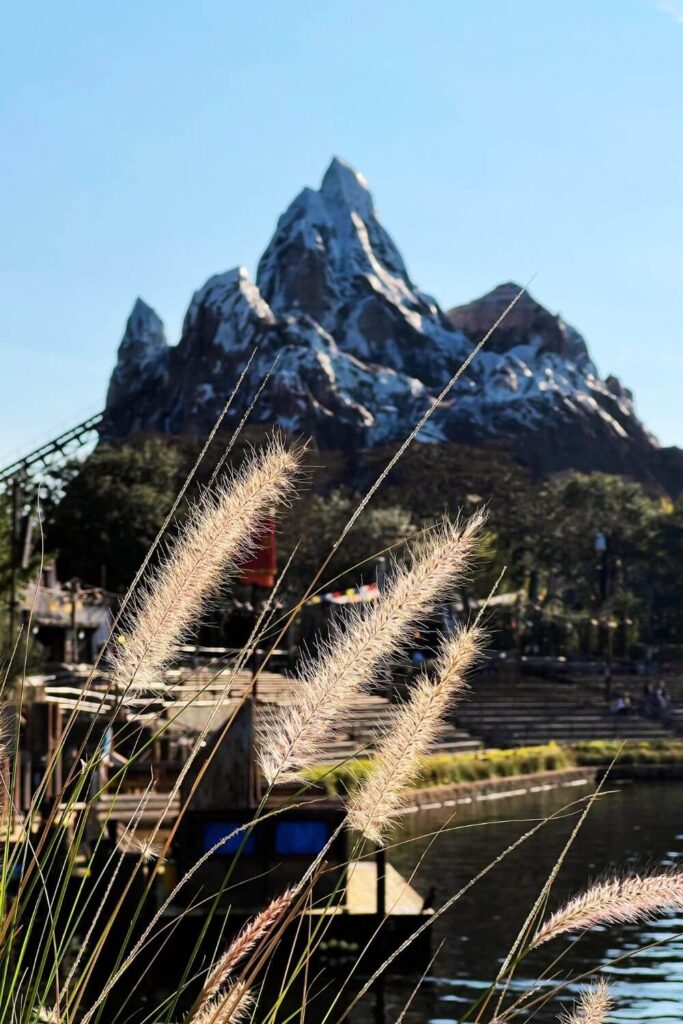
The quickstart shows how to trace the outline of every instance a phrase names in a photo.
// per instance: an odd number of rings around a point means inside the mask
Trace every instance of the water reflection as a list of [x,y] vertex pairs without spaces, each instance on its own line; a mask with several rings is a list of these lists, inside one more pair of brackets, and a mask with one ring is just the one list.
[[[575,818],[552,822],[483,878],[448,912],[434,924],[434,949],[443,943],[432,970],[404,1017],[405,1024],[449,1024],[466,1019],[468,1007],[484,992],[495,975],[574,824]],[[603,929],[571,945],[560,939],[527,958],[509,989],[513,997],[528,992],[538,975],[561,950],[569,946],[558,967],[562,977],[575,976],[609,960],[631,955],[603,971],[613,984],[617,1007],[614,1019],[668,1022],[683,1020],[683,917],[671,915],[656,922]],[[551,907],[555,907],[606,870],[674,866],[683,854],[683,785],[661,783],[656,785],[628,786],[606,796],[593,807],[553,889]],[[417,814],[408,818],[389,859],[406,876],[415,870],[414,883],[423,894],[435,885],[437,907],[529,827],[529,819],[548,814],[578,794],[568,790],[536,794],[490,805],[481,824],[471,827],[481,807],[460,809],[450,828],[431,845],[428,836],[451,819],[452,809]],[[390,979],[383,995],[385,1021],[394,1024],[413,988],[415,979]],[[577,985],[555,998],[534,1017],[539,1022],[553,1020],[581,986]],[[378,1018],[369,999],[349,1019],[360,1024]],[[665,942],[635,955],[634,951],[648,944]]]

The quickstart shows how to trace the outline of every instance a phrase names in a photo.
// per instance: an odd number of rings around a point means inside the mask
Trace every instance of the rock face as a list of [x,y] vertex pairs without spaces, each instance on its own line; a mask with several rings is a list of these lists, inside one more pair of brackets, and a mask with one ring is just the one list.
[[326,173],[319,191],[304,189],[280,219],[275,233],[258,266],[257,285],[277,316],[307,315],[334,337],[339,349],[376,366],[386,366],[437,387],[448,379],[469,348],[466,339],[450,325],[434,301],[417,290],[410,279],[400,253],[377,218],[366,181],[350,167],[335,158]]
[[[516,284],[503,284],[479,299],[444,313],[433,299],[416,288],[393,241],[378,219],[365,179],[345,162],[334,158],[318,190],[304,188],[282,216],[258,267],[256,284],[241,267],[210,278],[191,300],[178,345],[169,348],[158,315],[138,299],[130,316],[110,384],[101,436],[108,441],[142,430],[202,436],[209,432],[245,367],[245,377],[228,412],[228,423],[237,422],[266,380],[250,418],[255,423],[275,423],[296,434],[313,436],[320,448],[349,450],[372,447],[405,437],[476,344],[520,290]],[[601,379],[580,334],[525,293],[418,436],[420,441],[481,441],[503,437],[539,472],[572,467],[626,473],[658,483],[678,468],[678,451],[663,452],[635,415],[631,393],[613,377]]]
[[[472,371],[478,385],[476,394],[459,408],[473,400],[481,436],[509,437],[523,458],[540,472],[569,468],[630,474],[642,479],[660,480],[660,450],[656,441],[636,416],[631,392],[612,376],[601,379],[581,335],[561,318],[552,314],[525,292],[499,326],[476,361]],[[471,303],[449,310],[448,317],[451,323],[476,342],[494,324],[521,289],[516,283],[506,283]]]

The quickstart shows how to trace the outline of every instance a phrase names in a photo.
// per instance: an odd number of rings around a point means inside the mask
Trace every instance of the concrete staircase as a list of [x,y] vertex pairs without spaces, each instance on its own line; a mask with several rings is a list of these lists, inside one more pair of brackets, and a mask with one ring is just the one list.
[[[333,737],[327,742],[319,763],[332,766],[359,757],[364,757],[371,753],[378,734],[391,728],[392,705],[386,698],[375,695],[364,695],[357,698],[341,720],[336,724]],[[473,737],[463,728],[451,722],[444,729],[434,753],[465,753],[475,751],[483,747],[482,741]]]
[[668,724],[678,737],[683,737],[683,676],[676,672],[669,675],[667,674],[662,677],[666,685],[670,699],[670,706],[668,712]]
[[630,693],[635,710],[630,715],[617,715],[607,710],[604,701],[602,680],[590,679],[552,681],[525,676],[516,680],[499,678],[483,673],[474,677],[470,691],[458,705],[453,718],[454,724],[478,737],[488,745],[505,747],[540,744],[551,741],[570,742],[581,740],[627,738],[652,740],[669,738],[675,733],[673,728],[638,714],[637,709],[642,689],[642,680],[632,677],[627,681],[615,681],[614,689]]

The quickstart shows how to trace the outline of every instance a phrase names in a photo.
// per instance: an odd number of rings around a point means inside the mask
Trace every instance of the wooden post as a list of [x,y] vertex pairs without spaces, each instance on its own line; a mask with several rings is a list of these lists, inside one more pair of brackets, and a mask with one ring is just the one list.
[[384,847],[378,846],[375,854],[376,872],[376,912],[378,919],[383,919],[386,914],[386,853]]
[[71,582],[70,586],[71,590],[71,626],[70,630],[71,636],[71,660],[74,665],[78,663],[79,657],[78,623],[77,618],[77,604],[80,592],[80,581],[75,577]]
[[55,787],[57,794],[61,794],[63,786],[63,751],[62,746],[63,724],[63,713],[61,704],[54,704],[55,710],[55,729],[54,733],[55,751],[59,751],[54,770],[54,775]]

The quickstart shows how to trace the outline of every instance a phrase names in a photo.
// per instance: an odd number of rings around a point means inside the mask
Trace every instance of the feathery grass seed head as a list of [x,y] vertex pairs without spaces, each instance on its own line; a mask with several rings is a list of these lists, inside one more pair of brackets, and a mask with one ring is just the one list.
[[220,994],[202,1003],[197,1011],[191,1018],[189,1024],[239,1024],[248,1016],[254,1005],[254,998],[243,982],[236,982],[226,993]]
[[533,941],[532,948],[567,932],[581,932],[598,926],[642,920],[667,911],[683,909],[683,871],[636,876],[620,879],[610,879],[595,883],[582,894],[569,901],[566,905],[551,916],[538,932]]
[[435,678],[422,674],[415,683],[409,700],[395,709],[389,728],[377,748],[367,777],[351,796],[348,808],[349,824],[373,842],[380,843],[387,828],[401,812],[406,790],[419,774],[420,762],[436,741],[445,719],[459,693],[465,688],[464,674],[473,664],[481,649],[483,633],[479,626],[457,629],[453,635],[442,643],[438,656]]
[[277,897],[260,913],[244,926],[225,952],[215,963],[206,980],[203,990],[204,997],[208,999],[215,995],[226,984],[235,968],[275,927],[291,903],[296,893],[295,889],[289,889]]
[[579,999],[571,1010],[560,1017],[561,1024],[605,1024],[609,1012],[613,1005],[613,1001],[608,984],[604,979],[599,979],[582,992]]
[[280,707],[271,716],[260,745],[259,763],[268,782],[299,778],[303,769],[315,762],[331,732],[335,720],[348,709],[349,703],[387,664],[409,637],[410,631],[431,609],[435,601],[444,595],[463,577],[486,514],[479,512],[462,527],[447,521],[414,549],[411,566],[396,566],[384,589],[372,605],[359,611],[352,610],[342,625],[334,627],[328,641],[320,646],[317,656],[304,664],[299,683],[289,703]]
[[275,437],[263,451],[254,455],[244,467],[213,490],[205,492],[191,511],[179,535],[168,547],[158,567],[140,589],[122,630],[113,638],[110,660],[115,684],[123,690],[133,685],[145,688],[154,686],[166,666],[172,661],[180,646],[187,638],[208,600],[221,590],[240,563],[253,550],[254,536],[266,515],[286,498],[291,489],[300,460],[300,453],[289,450]]

